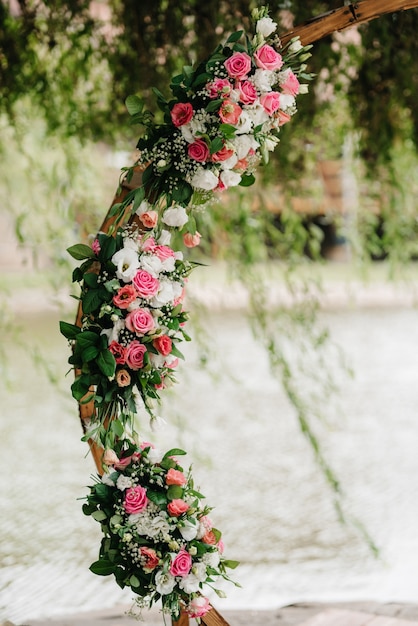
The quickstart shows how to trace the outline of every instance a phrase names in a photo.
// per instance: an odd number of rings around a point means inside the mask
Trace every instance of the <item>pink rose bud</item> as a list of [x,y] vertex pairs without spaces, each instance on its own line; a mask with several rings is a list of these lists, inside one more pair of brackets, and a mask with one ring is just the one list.
[[185,233],[183,236],[183,241],[185,246],[191,248],[195,247],[199,245],[201,239],[201,235],[196,230],[196,233],[192,235],[191,233]]

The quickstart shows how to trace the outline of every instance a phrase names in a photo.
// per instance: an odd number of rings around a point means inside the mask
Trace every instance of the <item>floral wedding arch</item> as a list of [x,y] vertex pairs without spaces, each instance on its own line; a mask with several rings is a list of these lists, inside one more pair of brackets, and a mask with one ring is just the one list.
[[218,579],[232,582],[227,572],[238,564],[224,557],[222,535],[209,517],[210,509],[195,484],[190,470],[185,470],[178,459],[186,453],[177,447],[163,453],[140,438],[135,425],[136,416],[144,412],[154,421],[161,392],[175,381],[176,368],[182,358],[181,343],[190,339],[186,331],[188,312],[183,308],[187,279],[197,264],[184,259],[181,247],[193,248],[200,243],[194,213],[208,206],[215,195],[230,187],[252,185],[259,162],[266,162],[279,141],[280,128],[296,113],[296,100],[306,89],[311,77],[305,67],[313,42],[335,31],[360,24],[390,12],[414,8],[418,2],[393,0],[364,0],[327,13],[278,37],[276,26],[265,7],[253,11],[253,33],[235,32],[196,68],[188,67],[171,81],[172,100],[168,101],[157,91],[156,96],[164,115],[162,123],[156,124],[138,96],[129,96],[125,104],[133,120],[145,129],[138,143],[139,157],[134,165],[123,169],[120,187],[105,219],[91,245],[78,244],[69,248],[69,253],[82,264],[73,271],[73,281],[81,284],[76,324],[60,323],[62,333],[73,347],[69,362],[76,373],[71,393],[77,401],[85,439],[89,444],[99,474],[82,509],[100,523],[103,534],[98,560],[89,568],[98,575],[113,575],[120,586],[132,588],[139,609],[161,602],[163,610],[179,626],[187,625],[190,617],[210,626],[227,624],[202,593],[209,586],[221,597],[225,593],[216,587]]

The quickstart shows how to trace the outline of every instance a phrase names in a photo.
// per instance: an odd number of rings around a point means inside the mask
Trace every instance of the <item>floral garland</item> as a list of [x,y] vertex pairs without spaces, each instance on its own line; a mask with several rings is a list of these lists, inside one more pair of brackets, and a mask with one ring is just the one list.
[[143,443],[139,447],[129,444],[121,453],[120,459],[115,452],[106,454],[105,461],[111,466],[103,478],[91,487],[82,511],[100,523],[103,534],[99,559],[89,567],[95,573],[101,575],[113,574],[117,582],[122,588],[128,585],[137,595],[136,604],[140,609],[148,608],[161,599],[163,611],[176,620],[184,609],[191,618],[200,618],[211,608],[208,599],[201,593],[205,585],[211,587],[220,597],[224,597],[224,591],[212,587],[217,579],[231,580],[226,573],[227,568],[235,568],[238,562],[226,560],[222,555],[224,549],[220,531],[214,528],[208,515],[211,509],[202,505],[203,495],[196,490],[190,471],[185,473],[175,457],[186,454],[181,449],[174,449],[162,454],[149,443]]

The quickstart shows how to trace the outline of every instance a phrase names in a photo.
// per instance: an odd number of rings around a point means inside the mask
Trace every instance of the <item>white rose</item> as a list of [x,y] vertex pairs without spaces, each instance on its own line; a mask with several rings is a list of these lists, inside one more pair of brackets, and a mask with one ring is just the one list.
[[241,135],[234,138],[233,142],[234,144],[234,149],[236,152],[239,161],[240,160],[246,157],[252,148],[255,152],[259,148],[259,144],[252,135]]
[[264,17],[257,21],[256,26],[256,32],[261,34],[263,37],[267,37],[275,31],[278,25],[269,17]]
[[173,227],[180,228],[188,222],[188,218],[187,213],[184,207],[177,206],[179,207],[172,207],[165,210],[162,219],[163,223],[169,226]]
[[132,479],[129,477],[122,474],[117,478],[116,485],[119,490],[122,491],[132,486]]
[[218,184],[218,178],[215,173],[210,170],[199,167],[191,178],[190,183],[192,187],[207,190],[213,190]]
[[194,574],[190,574],[185,577],[183,577],[179,583],[179,587],[187,594],[195,593],[195,592],[199,591],[200,585],[200,581]]
[[184,523],[185,524],[180,527],[179,526],[179,531],[182,536],[185,540],[186,541],[190,541],[194,539],[196,537],[198,528],[197,529],[197,525],[187,520],[186,519]]
[[220,164],[222,170],[233,169],[235,166],[238,160],[237,154],[233,154],[233,155],[224,161]]
[[255,128],[260,125],[269,120],[269,116],[261,104],[256,103],[246,108],[247,112]]
[[174,256],[170,256],[162,261],[162,267],[163,271],[168,272],[173,272],[175,269],[175,263],[176,259]]
[[[161,462],[163,458],[163,453],[157,448],[150,448],[149,452],[148,453],[148,458],[151,462],[153,464],[157,464]],[[168,529],[168,524],[167,527]]]
[[275,73],[269,70],[258,68],[254,73],[251,79],[254,85],[259,92],[263,93],[271,91],[272,85],[277,81],[277,77]]
[[140,263],[140,267],[150,273],[153,277],[158,278],[159,274],[162,270],[162,263],[160,259],[155,255],[142,255]]
[[175,577],[168,573],[164,573],[163,571],[158,571],[155,577],[156,591],[161,595],[166,595],[170,594],[173,590],[176,583]]
[[216,550],[217,551],[210,552],[206,552],[202,557],[202,559],[203,563],[204,563],[210,567],[216,568],[219,564],[220,560],[220,555],[218,551]]
[[151,306],[157,308],[165,305],[171,301],[175,300],[175,295],[172,281],[164,279],[160,280],[160,286],[157,294],[152,298],[151,302]]
[[227,188],[232,187],[239,185],[239,184],[241,180],[241,174],[238,173],[231,170],[226,170],[222,172],[221,171],[220,177],[223,183]]
[[139,216],[148,211],[152,209],[152,205],[146,200],[143,200],[140,204],[136,211],[136,214]]
[[169,245],[171,239],[171,235],[170,231],[163,229],[158,240],[158,244],[161,245]]
[[287,94],[280,93],[280,108],[285,111],[288,109],[293,109],[295,106],[295,100],[294,96]]
[[139,261],[137,252],[133,249],[124,247],[113,255],[112,262],[117,268],[116,275],[119,279],[126,283],[131,282],[139,267]]

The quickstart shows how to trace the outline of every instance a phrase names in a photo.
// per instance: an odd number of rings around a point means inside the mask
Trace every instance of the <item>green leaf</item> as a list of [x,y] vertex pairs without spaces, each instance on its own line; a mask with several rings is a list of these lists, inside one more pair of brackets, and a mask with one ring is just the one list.
[[77,337],[77,342],[79,346],[83,349],[87,348],[92,345],[97,345],[100,336],[97,334],[91,331],[82,331]]
[[75,400],[80,401],[88,392],[90,387],[90,383],[87,377],[82,375],[75,380],[71,386],[72,394]]
[[170,485],[167,491],[167,497],[169,500],[180,499],[182,498],[184,494],[184,490],[181,486],[175,485]]
[[86,363],[95,359],[99,353],[99,349],[95,346],[90,345],[85,349],[82,352],[82,356],[83,362],[85,362]]
[[236,133],[236,128],[233,126],[229,124],[224,123],[219,126],[220,133],[221,132],[226,139],[230,139],[234,137]]
[[226,42],[227,43],[234,43],[238,41],[242,36],[244,33],[244,31],[242,29],[231,34],[228,38]]
[[138,113],[141,113],[144,107],[144,103],[142,99],[135,95],[130,95],[125,99],[125,104],[129,114],[132,116]]
[[95,562],[91,565],[89,569],[95,574],[103,576],[106,576],[114,573],[115,566],[111,561],[104,559]]
[[243,174],[245,175],[242,175],[241,180],[239,184],[240,186],[247,187],[253,185],[255,181],[255,178],[253,174],[247,175]]
[[105,376],[111,377],[114,376],[116,368],[116,363],[115,359],[113,355],[109,350],[105,349],[106,350],[101,351],[96,361],[99,368]]
[[96,273],[92,272],[89,272],[84,274],[83,278],[86,285],[91,288],[95,288],[97,285],[97,281],[98,277]]
[[210,146],[210,153],[213,154],[221,150],[224,144],[223,139],[219,137],[217,137],[211,141]]
[[96,510],[96,511],[92,513],[92,517],[97,521],[102,521],[106,519],[107,517],[106,513],[104,511],[100,510]]
[[83,311],[86,315],[100,309],[100,308],[104,300],[101,296],[101,293],[99,289],[90,289],[82,296],[82,305]]
[[140,582],[138,578],[134,575],[131,575],[130,579],[129,580],[129,585],[132,587],[138,587],[140,586]]
[[114,419],[115,420],[112,420],[110,425],[112,432],[117,436],[115,437],[121,438],[124,432],[124,428],[122,423],[119,419]]
[[64,321],[60,321],[59,324],[61,334],[69,340],[76,338],[77,336],[81,331],[81,330],[78,326],[71,324],[68,323]]
[[179,456],[188,454],[183,450],[178,448],[173,448],[166,452],[163,458],[165,459],[166,458],[174,456]]
[[222,563],[225,567],[232,569],[234,569],[238,566],[240,562],[239,561],[231,560],[223,560]]
[[74,259],[79,260],[83,260],[89,258],[91,258],[95,256],[94,252],[91,247],[84,244],[77,244],[67,248],[67,251]]
[[223,101],[223,99],[215,99],[217,100],[212,100],[206,107],[206,111],[208,112],[212,112],[217,111],[220,107]]
[[167,503],[167,498],[165,494],[161,492],[151,491],[153,490],[148,489],[147,492],[147,496],[151,502],[155,504],[160,507],[164,507]]

